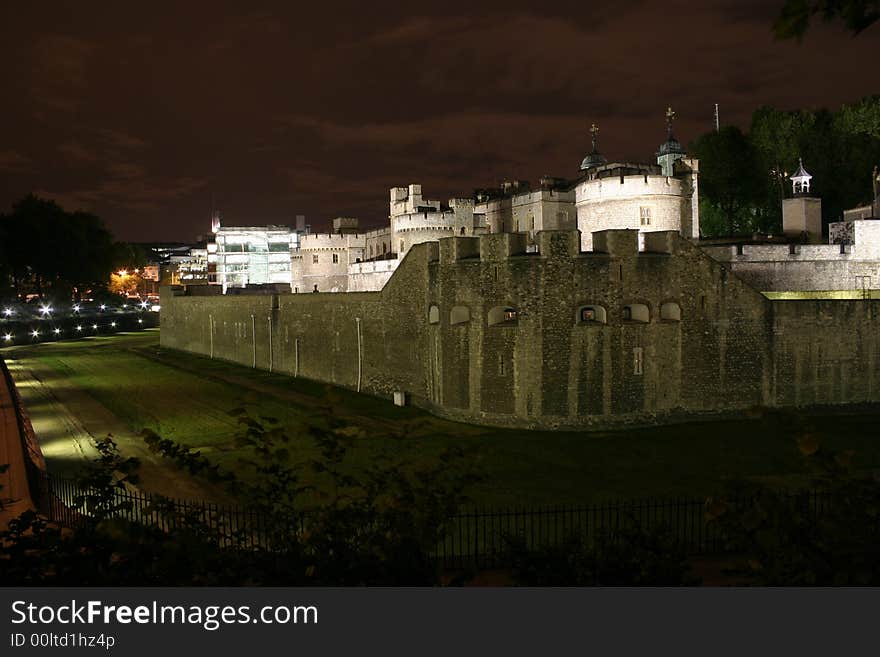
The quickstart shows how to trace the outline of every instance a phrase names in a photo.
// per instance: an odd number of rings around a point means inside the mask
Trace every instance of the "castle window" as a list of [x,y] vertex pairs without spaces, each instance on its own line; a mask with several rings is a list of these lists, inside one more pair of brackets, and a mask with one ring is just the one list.
[[387,253],[387,244],[383,242],[382,245],[382,253],[383,255]]
[[515,308],[499,306],[491,309],[488,314],[487,320],[489,326],[502,325],[513,325],[517,324],[518,314]]
[[578,320],[580,323],[599,324],[607,324],[607,314],[605,309],[603,306],[595,305],[581,307],[578,312]]
[[429,324],[438,324],[440,321],[440,314],[439,309],[436,305],[432,305],[429,310],[429,314],[428,319]]
[[650,312],[648,306],[643,304],[630,304],[623,307],[622,314],[622,319],[625,321],[645,323],[650,322]]
[[643,375],[643,347],[633,347],[633,371],[634,375]]
[[319,260],[319,256],[317,254],[313,254],[313,256],[312,260],[313,264],[318,264]]
[[339,261],[338,254],[334,253],[332,255],[332,260],[333,264],[338,264]]
[[668,321],[681,321],[681,309],[678,303],[672,302],[662,303],[660,310],[660,319]]
[[404,249],[404,242],[402,239],[399,244],[399,253],[403,253]]
[[468,306],[455,306],[451,309],[450,316],[450,324],[455,325],[469,322],[470,318],[470,312]]
[[465,235],[466,231],[465,227],[463,225],[460,229],[460,233],[461,235]]
[[640,225],[645,226],[651,226],[651,208],[643,206],[640,209]]
[[505,362],[502,354],[499,354],[498,359],[498,374],[502,376],[506,374]]

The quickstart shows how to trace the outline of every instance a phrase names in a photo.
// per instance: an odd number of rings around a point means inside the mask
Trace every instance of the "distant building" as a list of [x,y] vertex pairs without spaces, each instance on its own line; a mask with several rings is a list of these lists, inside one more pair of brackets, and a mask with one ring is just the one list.
[[206,249],[207,264],[213,265],[211,273],[216,277],[216,284],[221,286],[224,294],[229,287],[243,288],[251,285],[284,284],[291,285],[291,252],[299,247],[299,233],[290,227],[277,225],[250,227],[230,227],[219,225],[215,230],[213,246]]

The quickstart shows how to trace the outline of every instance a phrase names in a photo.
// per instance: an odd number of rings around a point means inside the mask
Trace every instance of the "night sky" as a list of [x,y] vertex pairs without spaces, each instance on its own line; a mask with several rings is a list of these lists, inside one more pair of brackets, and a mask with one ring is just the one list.
[[589,148],[589,123],[600,124],[601,149],[608,159],[649,161],[664,136],[664,110],[670,104],[677,112],[676,134],[684,144],[711,127],[714,102],[720,103],[722,122],[747,127],[753,109],[767,103],[783,109],[833,107],[880,91],[876,62],[880,37],[878,24],[854,39],[837,26],[814,24],[802,43],[773,41],[771,26],[782,0],[675,0],[667,2],[505,2],[495,3],[445,3],[417,9],[398,2],[316,3],[142,3],[1,3],[0,12],[0,211],[30,191],[59,201],[67,210],[86,209],[101,215],[119,240],[190,240],[209,229],[212,194],[226,224],[292,223],[296,214],[305,214],[313,228],[324,229],[334,215],[358,216],[369,227],[386,221],[389,186],[420,182],[427,197],[469,196],[474,189],[510,178],[536,180],[543,174],[572,177]]

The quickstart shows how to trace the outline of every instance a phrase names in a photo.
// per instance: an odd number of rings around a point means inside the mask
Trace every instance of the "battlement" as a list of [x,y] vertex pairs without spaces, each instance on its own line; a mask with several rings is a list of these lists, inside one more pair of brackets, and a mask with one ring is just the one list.
[[683,196],[686,190],[680,178],[648,174],[601,178],[582,181],[576,188],[575,193],[576,203],[583,203],[619,199],[624,199],[641,196],[664,195]]
[[313,233],[301,236],[299,247],[300,251],[310,251],[320,249],[364,248],[365,242],[365,236],[357,234],[319,233]]
[[613,230],[609,229],[592,233],[593,252],[608,254],[612,256],[625,256],[638,253],[639,249],[638,230],[632,230],[628,229],[620,230]]
[[440,262],[446,264],[466,259],[480,258],[481,244],[482,237],[450,237],[439,240],[439,258]]
[[853,254],[853,245],[845,244],[820,244],[816,245],[802,244],[767,244],[747,245],[711,246],[703,247],[704,251],[716,260],[727,262],[767,262],[790,261],[832,261],[851,258]]
[[[438,249],[436,255],[429,255],[428,261],[436,260],[448,264],[460,261],[483,260],[495,262],[527,254],[527,235],[523,233],[503,233],[468,237],[454,236],[443,238],[433,243],[426,243],[424,246]],[[638,257],[641,253],[652,254],[676,254],[679,250],[683,240],[676,231],[660,231],[644,233],[644,249],[639,249],[639,230],[615,229],[593,232],[594,252],[616,258]],[[546,230],[537,233],[538,255],[542,258],[572,258],[585,254],[580,249],[580,231]]]

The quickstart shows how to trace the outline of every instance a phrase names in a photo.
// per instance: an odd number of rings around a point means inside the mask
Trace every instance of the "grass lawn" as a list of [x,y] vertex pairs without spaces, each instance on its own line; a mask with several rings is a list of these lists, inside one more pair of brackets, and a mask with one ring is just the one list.
[[[226,411],[244,405],[254,414],[276,417],[296,435],[291,458],[304,459],[315,453],[312,445],[295,430],[305,421],[317,421],[331,413],[368,432],[352,452],[352,467],[371,462],[382,450],[409,460],[434,458],[448,444],[464,446],[472,467],[486,479],[469,493],[475,504],[489,506],[589,503],[618,498],[697,496],[712,493],[730,478],[752,478],[787,486],[805,482],[806,468],[794,445],[794,431],[760,419],[691,424],[616,432],[534,432],[471,426],[445,421],[413,408],[399,408],[387,401],[308,381],[268,373],[197,356],[159,349],[157,331],[73,342],[61,342],[14,349],[9,355],[25,366],[32,360],[58,377],[45,379],[42,384],[74,386],[98,402],[133,431],[148,427],[163,436],[199,450],[223,466],[235,467],[243,452],[233,444],[238,425]],[[820,416],[810,418],[811,431],[820,437],[823,447],[856,450],[856,463],[865,468],[880,468],[880,441],[876,430],[879,414]]]

